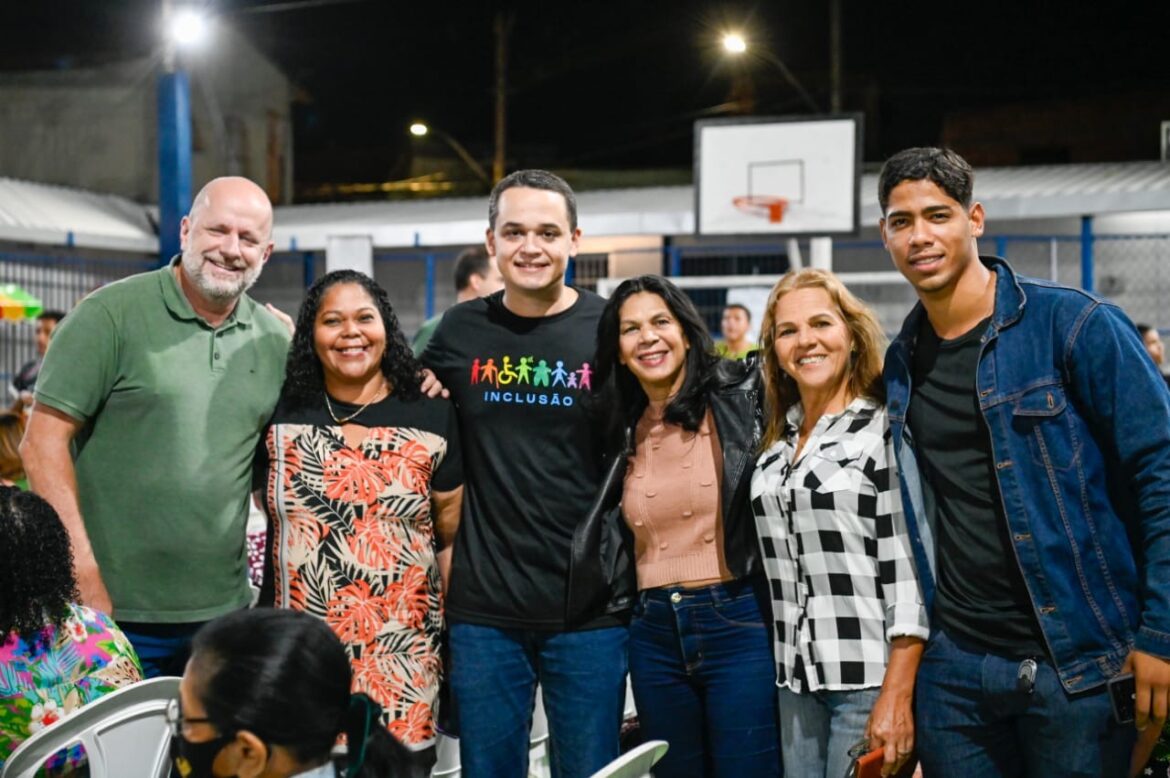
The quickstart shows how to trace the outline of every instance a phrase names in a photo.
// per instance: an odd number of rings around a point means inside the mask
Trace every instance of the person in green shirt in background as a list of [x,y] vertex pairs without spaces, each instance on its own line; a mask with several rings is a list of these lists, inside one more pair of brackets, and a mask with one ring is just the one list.
[[[489,257],[485,246],[478,245],[462,251],[456,259],[453,279],[456,291],[456,304],[481,297],[485,297],[503,288],[503,280],[494,258]],[[411,346],[414,356],[419,357],[425,349],[444,314],[439,313],[424,322],[413,339]]]
[[723,340],[717,342],[715,346],[715,353],[724,358],[735,360],[742,360],[750,353],[758,350],[758,346],[753,342],[749,336],[751,325],[751,313],[747,307],[739,303],[729,303],[723,310],[721,325]]

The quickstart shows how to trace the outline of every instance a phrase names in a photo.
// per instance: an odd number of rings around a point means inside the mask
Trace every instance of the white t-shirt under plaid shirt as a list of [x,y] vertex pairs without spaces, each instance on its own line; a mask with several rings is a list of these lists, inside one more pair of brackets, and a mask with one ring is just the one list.
[[761,455],[750,488],[766,574],[770,582],[776,631],[777,684],[796,691],[843,690],[881,686],[884,676],[890,639],[900,636],[928,637],[927,619],[902,510],[896,466],[885,406],[867,398],[857,398],[841,413],[820,417],[795,463],[793,457],[804,412],[799,405],[789,409],[782,438]]

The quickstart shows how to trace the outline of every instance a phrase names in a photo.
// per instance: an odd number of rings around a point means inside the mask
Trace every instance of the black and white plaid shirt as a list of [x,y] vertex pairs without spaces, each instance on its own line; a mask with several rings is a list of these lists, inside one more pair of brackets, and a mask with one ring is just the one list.
[[751,483],[752,502],[767,574],[770,581],[776,629],[777,684],[796,691],[841,690],[881,686],[888,657],[888,640],[900,636],[928,637],[927,618],[906,529],[886,408],[873,400],[858,397],[841,413],[820,418],[796,462],[792,462],[803,412],[799,404],[789,410],[784,437],[761,455]]

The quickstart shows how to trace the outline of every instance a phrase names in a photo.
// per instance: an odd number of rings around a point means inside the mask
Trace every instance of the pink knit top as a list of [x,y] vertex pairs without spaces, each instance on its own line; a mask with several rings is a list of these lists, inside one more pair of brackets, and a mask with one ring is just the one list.
[[625,519],[634,534],[638,590],[692,582],[733,579],[725,560],[720,499],[722,475],[722,452],[709,408],[697,434],[663,422],[659,411],[648,408],[636,426],[636,449],[625,478],[622,506]]

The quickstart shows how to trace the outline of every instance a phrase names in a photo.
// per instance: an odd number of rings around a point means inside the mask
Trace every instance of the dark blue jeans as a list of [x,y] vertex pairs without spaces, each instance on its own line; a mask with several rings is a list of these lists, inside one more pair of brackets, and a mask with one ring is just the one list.
[[541,686],[543,703],[548,721],[550,765],[553,778],[586,778],[619,755],[619,731],[624,706],[627,663],[627,629],[611,628],[570,632],[545,632],[505,629],[455,622],[448,628],[451,657],[451,687],[459,709],[461,774],[467,778],[516,778],[528,775],[529,739],[537,683]]
[[696,589],[669,587],[641,591],[630,628],[630,676],[643,739],[667,740],[671,748],[653,770],[658,778],[721,776],[740,778],[765,778],[781,775],[775,668],[769,630],[765,625],[756,591],[750,582],[739,581]]
[[152,623],[118,622],[119,626],[135,650],[147,679],[162,676],[182,676],[190,654],[191,642],[195,634],[207,622],[183,623]]
[[1101,778],[1126,776],[1136,734],[1133,725],[1118,725],[1113,718],[1105,686],[1073,697],[1065,692],[1051,663],[1038,658],[1035,685],[1030,694],[1016,683],[1021,661],[983,653],[956,642],[937,629],[927,643],[916,681],[916,718],[917,750],[926,778],[934,776],[1060,778]]

